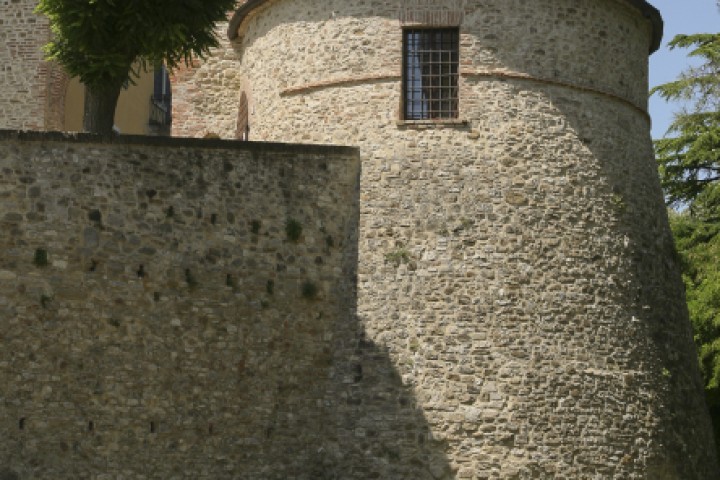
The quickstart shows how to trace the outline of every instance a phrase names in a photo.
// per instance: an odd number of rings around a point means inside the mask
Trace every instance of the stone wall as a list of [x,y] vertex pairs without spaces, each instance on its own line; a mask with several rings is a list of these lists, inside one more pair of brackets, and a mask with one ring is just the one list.
[[[364,478],[423,478],[448,469],[441,447],[431,438],[424,416],[385,352],[366,338],[355,316],[359,165],[357,151],[349,148],[124,137],[110,141],[95,138],[1,131],[0,140],[0,479],[76,478],[111,479],[288,479],[344,478],[346,470]],[[397,463],[417,455],[417,463]]]
[[[192,75],[205,80],[192,103],[203,115],[187,125],[208,125],[220,135],[232,138],[239,91],[227,88],[242,83],[250,98],[250,139],[359,145],[362,159],[360,220],[358,314],[369,339],[388,353],[427,419],[432,438],[446,442],[448,472],[435,468],[435,478],[619,478],[704,479],[716,477],[717,465],[679,274],[654,163],[647,111],[647,61],[652,25],[630,2],[611,0],[466,0],[460,27],[460,118],[452,122],[409,122],[401,120],[401,1],[277,0],[254,12],[241,24],[241,39],[199,67]],[[227,78],[235,61],[237,71],[232,84],[213,80]],[[340,478],[366,478],[353,471]]]
[[[237,46],[227,40],[228,22],[220,22],[216,25],[215,32],[220,44],[217,48],[213,48],[205,59],[195,58],[190,65],[181,65],[172,71],[171,83],[173,92],[173,117],[172,136],[198,137],[223,135],[224,138],[243,138],[237,131],[239,101],[243,91],[247,91],[247,85],[239,74]],[[248,0],[238,0],[236,4],[239,8]],[[233,12],[227,12],[230,17]]]
[[43,61],[42,46],[48,41],[50,32],[47,20],[43,17],[32,13],[37,3],[33,0],[0,0],[0,128],[44,129],[45,125],[46,107],[50,65]]
[[[362,164],[359,188],[357,154],[348,150],[262,144],[105,142],[7,134],[0,150],[2,214],[0,271],[1,373],[0,478],[265,478],[562,479],[590,478],[709,479],[718,471],[679,274],[654,164],[646,106],[648,50],[653,26],[629,0],[463,0],[461,14],[440,12],[448,2],[422,1],[424,14],[401,14],[404,0],[268,0],[241,24],[242,40],[224,43],[208,60],[178,73],[174,87],[175,135],[235,137],[239,98],[249,97],[250,139],[358,145]],[[400,119],[402,19],[460,18],[460,118],[450,122],[410,122]],[[289,218],[304,227],[297,243],[286,238]]]

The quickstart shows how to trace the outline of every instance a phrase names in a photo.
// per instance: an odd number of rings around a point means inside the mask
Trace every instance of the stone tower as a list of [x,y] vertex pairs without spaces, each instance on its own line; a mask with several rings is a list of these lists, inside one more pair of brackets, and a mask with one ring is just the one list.
[[[224,137],[286,143],[209,141],[0,132],[0,479],[68,478],[229,479],[592,479],[707,480],[719,473],[673,246],[653,159],[647,111],[647,56],[660,45],[662,23],[659,13],[644,0],[247,0],[224,26],[228,40],[203,63],[177,74],[174,87],[175,135],[200,136],[212,132]],[[1,29],[0,107],[13,128],[52,128],[29,120],[42,115],[44,75],[15,75],[21,54],[36,55],[36,45],[14,29]],[[29,22],[29,2],[0,1],[17,23]]]
[[[433,469],[434,478],[594,478],[711,479],[718,473],[672,241],[654,164],[647,107],[648,57],[660,44],[663,23],[657,10],[643,0],[251,0],[241,5],[228,26],[229,43],[202,66],[182,77],[197,88],[183,102],[184,122],[176,122],[176,134],[197,135],[210,130],[232,138],[249,129],[250,140],[358,145],[362,156],[358,290],[358,317],[368,339],[388,352],[404,383],[411,387],[434,440],[444,442],[449,470]],[[349,468],[340,478],[366,478]],[[372,359],[361,357],[366,369],[372,370]]]

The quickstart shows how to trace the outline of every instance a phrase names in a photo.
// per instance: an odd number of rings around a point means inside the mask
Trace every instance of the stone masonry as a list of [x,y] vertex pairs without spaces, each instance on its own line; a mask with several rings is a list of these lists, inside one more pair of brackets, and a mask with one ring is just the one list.
[[[238,137],[247,111],[250,142],[119,139],[0,132],[0,365],[0,480],[45,478],[132,479],[582,479],[715,480],[719,475],[680,278],[653,158],[647,110],[647,56],[660,42],[663,24],[656,10],[642,0],[247,0],[218,28],[228,39],[205,60],[177,73],[173,86],[175,135]],[[403,119],[403,29],[449,27],[459,31],[459,110],[456,119]]]
[[[126,138],[109,142],[91,137],[0,131],[0,430],[0,479],[131,479],[318,478],[336,451],[347,452],[357,469],[369,462],[352,453],[364,443],[357,429],[344,430],[349,419],[365,418],[372,424],[378,411],[397,419],[377,429],[387,430],[387,454],[400,456],[410,430],[429,431],[420,412],[398,413],[398,401],[414,404],[411,392],[403,385],[385,353],[363,339],[354,316],[358,211],[358,152],[352,148]],[[361,380],[375,385],[376,406],[353,404],[352,395]],[[377,369],[364,372],[358,368],[358,351],[373,356]]]
[[[427,420],[432,438],[445,443],[449,472],[436,469],[434,478],[522,478],[715,479],[718,472],[674,250],[654,164],[647,110],[647,57],[660,41],[662,22],[656,10],[642,0],[460,0],[451,2],[410,0],[251,0],[230,20],[229,40],[205,62],[183,76],[196,92],[187,98],[184,121],[175,123],[177,135],[201,135],[208,130],[233,139],[240,95],[249,98],[250,140],[358,145],[362,160],[359,244],[358,317],[369,339],[388,353]],[[407,121],[402,119],[402,29],[416,27],[456,26],[460,32],[459,118],[448,121]],[[337,478],[367,478],[362,471],[349,470]],[[418,455],[398,458],[397,462],[424,461]]]
[[62,122],[64,92],[63,88],[66,81],[66,75],[54,64],[43,61],[44,55],[41,47],[49,40],[50,31],[47,19],[33,12],[37,2],[33,0],[0,0],[0,128],[18,128],[39,130],[57,128]]

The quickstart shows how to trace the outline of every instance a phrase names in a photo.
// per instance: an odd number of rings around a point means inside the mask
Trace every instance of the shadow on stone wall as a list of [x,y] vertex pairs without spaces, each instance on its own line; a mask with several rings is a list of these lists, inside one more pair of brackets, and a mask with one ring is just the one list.
[[338,362],[344,369],[330,388],[334,393],[334,405],[327,407],[335,421],[326,431],[322,448],[316,451],[317,478],[376,478],[381,479],[398,478],[443,479],[453,478],[445,453],[446,443],[434,438],[411,389],[404,385],[387,352],[364,337],[361,326],[356,326],[356,333],[352,338],[348,335],[350,342]]
[[[543,92],[566,121],[568,130],[573,132],[576,144],[576,161],[567,165],[576,185],[595,185],[596,191],[577,196],[579,211],[588,225],[595,222],[611,226],[611,230],[600,236],[597,251],[601,258],[591,259],[599,275],[613,279],[612,283],[596,287],[597,296],[622,307],[609,322],[599,315],[596,319],[606,337],[602,347],[596,347],[598,355],[613,358],[611,365],[626,378],[616,386],[648,421],[646,426],[634,432],[635,440],[643,436],[650,447],[645,451],[636,444],[626,448],[634,457],[646,463],[648,478],[714,478],[718,470],[710,419],[707,412],[690,321],[689,321],[679,263],[669,225],[650,136],[650,122],[647,114],[622,101],[598,94],[574,94],[565,89],[549,88]],[[654,394],[631,394],[630,389]]]
[[[516,142],[498,146],[498,160],[515,184],[504,193],[515,202],[516,221],[528,232],[538,232],[555,241],[535,253],[533,270],[565,281],[560,291],[534,292],[541,312],[552,300],[567,304],[566,310],[552,313],[552,331],[544,331],[538,314],[537,334],[528,336],[535,352],[533,369],[526,374],[530,390],[524,423],[530,427],[547,424],[547,410],[553,409],[554,424],[548,430],[569,440],[556,453],[575,468],[590,468],[608,475],[627,477],[640,470],[653,478],[713,478],[716,471],[712,434],[703,395],[679,271],[650,142],[648,119],[629,103],[600,94],[528,81],[479,80],[489,90],[514,101],[519,108],[534,113],[518,118],[506,112],[496,114],[498,123],[518,132]],[[528,166],[523,153],[533,147],[533,136],[524,132],[547,132],[549,137],[538,162]],[[522,292],[512,292],[509,300],[516,304],[524,301]],[[547,349],[541,342],[563,344],[563,349]],[[621,462],[603,462],[616,455]],[[551,406],[562,398],[562,409]],[[573,449],[573,442],[584,447]],[[580,424],[578,418],[591,419]]]
[[366,339],[356,316],[356,288],[359,161],[355,149],[224,142],[124,139],[105,144],[93,138],[0,132],[0,183],[2,214],[0,221],[0,319],[0,479],[11,480],[38,478],[348,479],[393,478],[440,479],[452,477],[442,442],[434,441],[410,388],[404,385],[387,353]]

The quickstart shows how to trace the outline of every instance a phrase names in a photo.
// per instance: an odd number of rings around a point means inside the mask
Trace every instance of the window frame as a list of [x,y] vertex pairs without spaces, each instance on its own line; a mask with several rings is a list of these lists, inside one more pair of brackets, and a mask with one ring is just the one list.
[[[402,122],[417,123],[454,123],[460,121],[460,26],[422,26],[414,25],[402,28],[402,68],[400,117]],[[426,49],[421,46],[423,41],[439,42],[440,48]],[[430,56],[426,65],[427,69],[423,72],[422,60],[418,58],[425,50]],[[424,79],[435,81],[436,85],[422,86]],[[422,71],[414,72],[410,62],[419,63],[415,68]],[[419,81],[421,85],[413,87],[410,83]],[[428,34],[435,34],[436,38],[428,37]],[[413,34],[418,35],[414,39],[410,38]]]
[[149,124],[154,126],[169,127],[172,123],[172,86],[168,70],[164,63],[154,65],[153,78],[153,92],[150,98],[150,107]]

